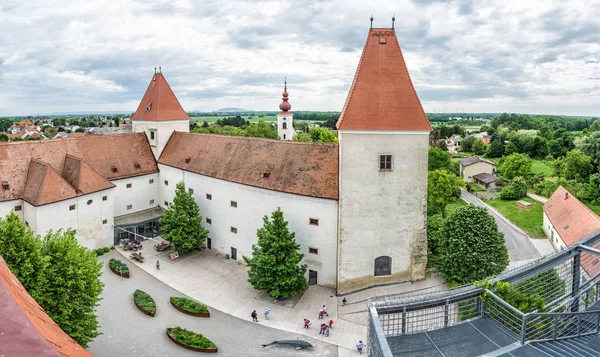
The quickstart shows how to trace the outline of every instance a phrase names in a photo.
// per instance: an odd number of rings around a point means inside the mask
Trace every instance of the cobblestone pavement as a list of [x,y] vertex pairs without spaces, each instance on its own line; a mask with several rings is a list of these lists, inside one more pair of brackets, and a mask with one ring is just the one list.
[[[106,264],[103,268],[102,280],[105,285],[100,306],[97,311],[102,334],[87,349],[97,357],[130,356],[158,357],[181,356],[198,356],[197,352],[188,351],[176,345],[166,337],[165,328],[180,326],[203,334],[217,345],[220,355],[225,356],[338,356],[338,347],[312,338],[263,326],[262,313],[258,310],[260,323],[255,323],[237,318],[213,309],[210,318],[198,318],[182,314],[173,308],[169,302],[169,296],[182,296],[184,295],[158,280],[128,261],[131,271],[131,279],[122,279],[111,272]],[[133,293],[137,288],[150,294],[157,302],[157,313],[154,318],[146,316],[137,309],[133,302]],[[314,348],[305,350],[296,350],[289,346],[270,346],[262,349],[261,344],[283,339],[295,339],[300,338],[313,344]],[[98,258],[106,262],[112,257],[124,260],[118,253],[112,252]],[[318,327],[314,325],[310,329],[318,337]],[[350,351],[344,350],[342,355],[347,355]]]

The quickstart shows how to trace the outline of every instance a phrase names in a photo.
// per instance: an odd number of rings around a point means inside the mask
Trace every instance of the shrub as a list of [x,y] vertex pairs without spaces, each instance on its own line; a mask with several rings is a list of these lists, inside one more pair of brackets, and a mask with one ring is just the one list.
[[104,247],[103,250],[104,253],[106,253],[110,252],[111,249],[108,247]]
[[502,200],[512,200],[517,199],[523,197],[511,186],[507,186],[503,188],[501,192],[500,197]]
[[128,264],[123,263],[117,259],[111,258],[109,262],[109,266],[118,273],[123,274],[129,274],[129,269],[127,265]]
[[115,246],[111,246],[110,249],[111,250],[115,250]]
[[180,327],[176,327],[174,328],[167,328],[167,332],[171,335],[178,341],[184,344],[192,347],[199,348],[211,349],[216,347],[212,341],[201,335]]
[[134,300],[137,306],[141,307],[140,308],[153,314],[155,314],[156,310],[156,306],[155,302],[151,296],[144,292],[140,290],[136,290],[134,293]]
[[171,302],[182,309],[189,312],[194,313],[209,313],[207,306],[199,303],[190,299],[182,297],[170,297]]

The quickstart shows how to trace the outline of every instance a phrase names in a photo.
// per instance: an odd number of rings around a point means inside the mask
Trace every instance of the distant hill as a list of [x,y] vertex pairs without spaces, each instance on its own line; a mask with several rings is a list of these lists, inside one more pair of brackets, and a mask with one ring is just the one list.
[[239,108],[222,108],[215,111],[218,112],[250,112],[250,111],[245,109]]

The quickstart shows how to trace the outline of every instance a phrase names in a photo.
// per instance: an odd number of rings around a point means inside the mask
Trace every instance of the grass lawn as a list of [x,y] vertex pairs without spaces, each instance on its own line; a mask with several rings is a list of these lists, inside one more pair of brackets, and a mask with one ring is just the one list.
[[[192,121],[195,122],[214,122],[218,120],[219,119],[224,119],[228,117],[230,116],[205,116],[207,117],[191,117]],[[250,122],[261,121],[276,121],[278,117],[274,116],[267,116],[261,117],[255,116],[251,119],[248,119],[248,116],[243,116],[243,118],[252,121]],[[234,114],[230,115],[231,116],[235,116]]]
[[584,204],[598,215],[600,216],[600,204],[598,204],[594,205],[588,202],[581,201],[584,203]]
[[482,188],[475,184],[471,184],[471,191],[474,192],[486,192],[487,190],[483,188]]
[[532,172],[533,174],[537,174],[541,173],[545,175],[546,177],[550,177],[553,176],[552,168],[551,168],[547,160],[532,159]]
[[469,204],[465,201],[461,199],[458,199],[456,202],[448,204],[446,207],[446,209],[447,217],[448,217],[454,213],[457,209],[465,206]]
[[526,210],[516,206],[516,200],[503,200],[499,199],[491,200],[486,200],[485,202],[499,211],[503,215],[522,229],[532,238],[544,238],[545,235],[542,229],[543,219],[542,204],[534,201],[528,198],[522,198],[522,200],[529,202],[533,204],[533,208]]

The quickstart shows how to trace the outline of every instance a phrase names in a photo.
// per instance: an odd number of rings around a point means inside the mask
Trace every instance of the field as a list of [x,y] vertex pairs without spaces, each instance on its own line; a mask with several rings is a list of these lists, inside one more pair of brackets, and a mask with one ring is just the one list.
[[[547,177],[552,177],[553,175],[552,169],[546,160],[535,159],[531,159],[532,163],[532,172],[533,174],[537,174],[541,173],[545,175]],[[499,164],[500,158],[486,158],[489,160],[495,162],[498,166]]]
[[532,238],[544,238],[545,235],[542,229],[543,221],[543,217],[542,204],[527,198],[522,198],[522,200],[529,202],[533,204],[533,208],[526,210],[516,206],[516,200],[502,200],[498,199],[492,200],[486,200],[485,202],[497,210],[508,219],[526,232]]
[[[234,116],[236,115],[234,114],[230,114],[232,115],[224,116],[217,116],[195,117],[191,117],[192,121],[195,122],[214,122],[218,120],[219,119],[223,119],[227,117]],[[269,116],[259,117],[255,116],[251,119],[247,116],[242,117],[253,122],[256,121],[276,121],[278,117],[274,116]]]

